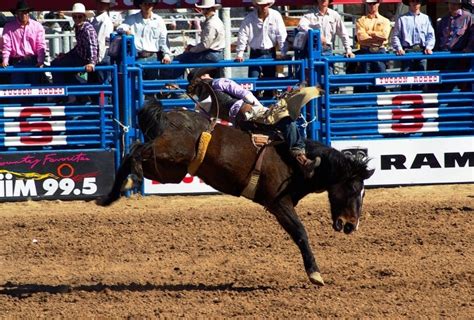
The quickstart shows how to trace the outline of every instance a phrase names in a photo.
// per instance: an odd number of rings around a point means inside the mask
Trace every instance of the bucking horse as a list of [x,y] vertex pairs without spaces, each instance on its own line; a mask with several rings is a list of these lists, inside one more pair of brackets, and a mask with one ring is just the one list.
[[218,191],[235,196],[243,196],[261,205],[275,216],[278,222],[291,237],[301,252],[305,270],[311,282],[317,285],[325,285],[309,243],[306,231],[294,208],[301,199],[310,193],[328,191],[333,230],[349,234],[358,229],[364,195],[364,181],[374,173],[367,168],[368,160],[349,157],[335,149],[314,141],[307,141],[306,146],[308,156],[314,159],[319,156],[321,160],[311,179],[305,179],[285,147],[278,143],[272,143],[260,148],[256,146],[249,133],[233,127],[217,123],[205,114],[191,110],[178,110],[164,111],[158,101],[144,107],[138,113],[139,124],[144,137],[144,142],[137,142],[131,148],[129,154],[125,156],[117,172],[113,186],[109,194],[96,202],[101,205],[109,205],[118,199],[130,185],[129,181],[140,183],[143,177],[163,183],[178,183],[189,173],[198,177]]

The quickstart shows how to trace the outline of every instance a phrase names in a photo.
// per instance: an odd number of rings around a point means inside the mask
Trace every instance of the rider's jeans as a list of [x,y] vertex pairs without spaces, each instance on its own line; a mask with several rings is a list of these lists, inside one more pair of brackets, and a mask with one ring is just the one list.
[[277,129],[281,131],[287,144],[288,144],[290,150],[305,150],[305,143],[297,127],[296,122],[289,117],[286,117],[281,120],[275,125]]

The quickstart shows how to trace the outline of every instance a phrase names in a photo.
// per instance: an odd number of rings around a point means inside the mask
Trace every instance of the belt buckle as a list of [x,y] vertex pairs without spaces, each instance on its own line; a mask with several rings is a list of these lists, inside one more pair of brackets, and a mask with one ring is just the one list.
[[412,50],[417,51],[421,51],[422,49],[420,45],[413,45],[411,48]]
[[369,51],[372,53],[378,53],[380,51],[380,47],[369,47]]

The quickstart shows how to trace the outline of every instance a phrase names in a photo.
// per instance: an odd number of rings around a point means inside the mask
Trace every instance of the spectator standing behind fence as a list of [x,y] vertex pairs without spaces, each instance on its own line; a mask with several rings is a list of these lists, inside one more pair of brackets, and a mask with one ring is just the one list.
[[[16,68],[22,68],[41,67],[44,65],[46,44],[45,35],[45,30],[41,24],[29,18],[29,13],[33,9],[24,1],[19,1],[16,6],[12,11],[16,16],[15,20],[7,23],[4,27],[3,34],[2,67],[6,67],[10,65]],[[20,73],[11,73],[11,83],[25,83],[38,84],[41,79],[41,73],[35,72],[24,72]]]
[[[436,50],[454,52],[474,52],[474,20],[470,12],[463,9],[463,0],[445,0],[448,4],[448,14],[440,19],[437,25],[436,39]],[[445,70],[453,72],[458,72],[469,71],[471,64],[471,59],[441,59],[436,61],[435,65],[437,70]],[[457,85],[454,83],[448,83],[441,85],[439,89],[445,91],[450,91]],[[470,90],[466,83],[459,84],[461,90],[465,91]]]
[[[429,17],[420,11],[422,5],[426,5],[426,0],[403,0],[403,3],[409,7],[409,11],[405,14],[398,17],[395,24],[391,40],[392,47],[397,55],[404,55],[409,52],[422,52],[427,55],[431,54],[435,44],[435,34]],[[416,60],[403,60],[401,64],[401,71],[426,71],[427,63],[427,59],[418,59]],[[402,86],[402,90],[419,90],[423,86]]]
[[[137,52],[136,61],[146,62],[159,61],[165,64],[171,63],[170,50],[167,44],[167,30],[164,20],[158,15],[153,13],[154,5],[159,1],[155,0],[134,0],[134,6],[140,9],[140,11],[127,17],[122,25],[119,26],[117,30],[120,32],[124,32],[129,35],[132,34],[134,37],[134,42]],[[144,71],[144,79],[149,80],[156,79],[160,76],[158,70],[148,69]]]
[[[60,54],[57,58],[52,61],[51,66],[54,67],[75,67],[84,66],[86,72],[93,72],[98,61],[98,47],[97,34],[91,23],[86,20],[94,15],[91,11],[86,11],[85,6],[81,3],[75,3],[73,6],[72,11],[65,13],[71,15],[74,21],[74,26],[76,41],[76,46],[68,52],[64,54]],[[66,83],[70,84],[79,82],[76,78],[75,73],[65,72],[53,72],[53,83]]]
[[[98,44],[98,65],[110,65],[110,57],[108,54],[108,50],[110,42],[110,35],[114,30],[113,22],[109,14],[110,8],[116,4],[111,0],[96,0],[96,4],[97,8],[95,15],[91,22],[97,34]],[[97,82],[102,83],[107,80],[110,80],[108,74],[110,72],[98,71],[92,75],[88,80],[88,82]]]
[[351,58],[355,56],[352,51],[350,38],[347,30],[344,25],[342,18],[338,12],[329,8],[329,0],[316,0],[317,7],[311,12],[304,15],[300,20],[298,26],[298,30],[307,32],[310,29],[320,29],[322,48],[322,55],[333,55],[334,46],[336,34],[341,39],[345,50],[345,56]]
[[[218,16],[217,10],[221,8],[221,4],[216,4],[214,0],[203,0],[203,4],[199,5],[195,4],[196,8],[204,15],[205,19],[201,26],[202,27],[201,38],[200,42],[196,46],[188,45],[185,52],[177,56],[174,60],[183,63],[213,63],[224,59],[223,52],[225,45],[225,33],[224,24]],[[184,69],[176,69],[176,73],[174,78],[182,78],[184,74]]]
[[[270,8],[274,3],[274,0],[253,0],[253,3],[256,8],[245,17],[241,24],[239,29],[236,49],[237,54],[235,62],[244,62],[244,51],[248,45],[250,48],[250,59],[276,59],[276,46],[278,45],[281,51],[281,56],[286,56],[288,48],[286,41],[287,35],[286,27],[280,12]],[[252,78],[260,78],[275,77],[276,71],[276,65],[270,66],[249,66],[248,76]]]
[[[380,0],[365,0],[367,12],[367,14],[358,19],[356,25],[357,40],[360,46],[359,54],[385,54],[387,50],[387,46],[391,28],[390,21],[379,13]],[[386,61],[372,61],[370,62],[361,62],[361,71],[365,73],[377,73],[386,72]],[[356,88],[372,91],[381,92],[385,91],[385,87],[381,86],[370,86],[369,88],[357,87]]]

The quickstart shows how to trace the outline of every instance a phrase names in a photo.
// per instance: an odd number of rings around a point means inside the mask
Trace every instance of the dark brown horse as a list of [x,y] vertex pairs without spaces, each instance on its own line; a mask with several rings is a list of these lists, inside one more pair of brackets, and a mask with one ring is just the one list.
[[[312,141],[307,141],[307,154],[312,158],[321,157],[321,163],[310,180],[306,180],[290,159],[285,148],[280,145],[271,145],[267,147],[262,163],[260,176],[253,201],[260,204],[273,214],[282,227],[286,230],[301,251],[305,269],[312,283],[320,285],[324,283],[308,241],[307,233],[295,211],[295,207],[300,199],[312,192],[328,192],[334,231],[344,231],[347,235],[358,228],[364,194],[364,180],[369,178],[374,172],[367,169],[367,160],[355,159],[347,157],[337,150]],[[196,156],[201,133],[211,128],[209,119],[199,113],[184,110],[163,112],[160,106],[148,105],[139,112],[139,122],[145,138],[145,143],[137,143],[125,158],[117,173],[113,187],[109,195],[97,202],[102,205],[109,205],[121,196],[122,187],[130,174],[137,175],[139,182],[142,176],[164,183],[179,183],[188,172],[188,167]],[[195,174],[206,183],[221,192],[239,197],[248,184],[258,157],[256,149],[250,139],[249,134],[235,128],[217,124],[212,132],[212,137],[203,161]]]

